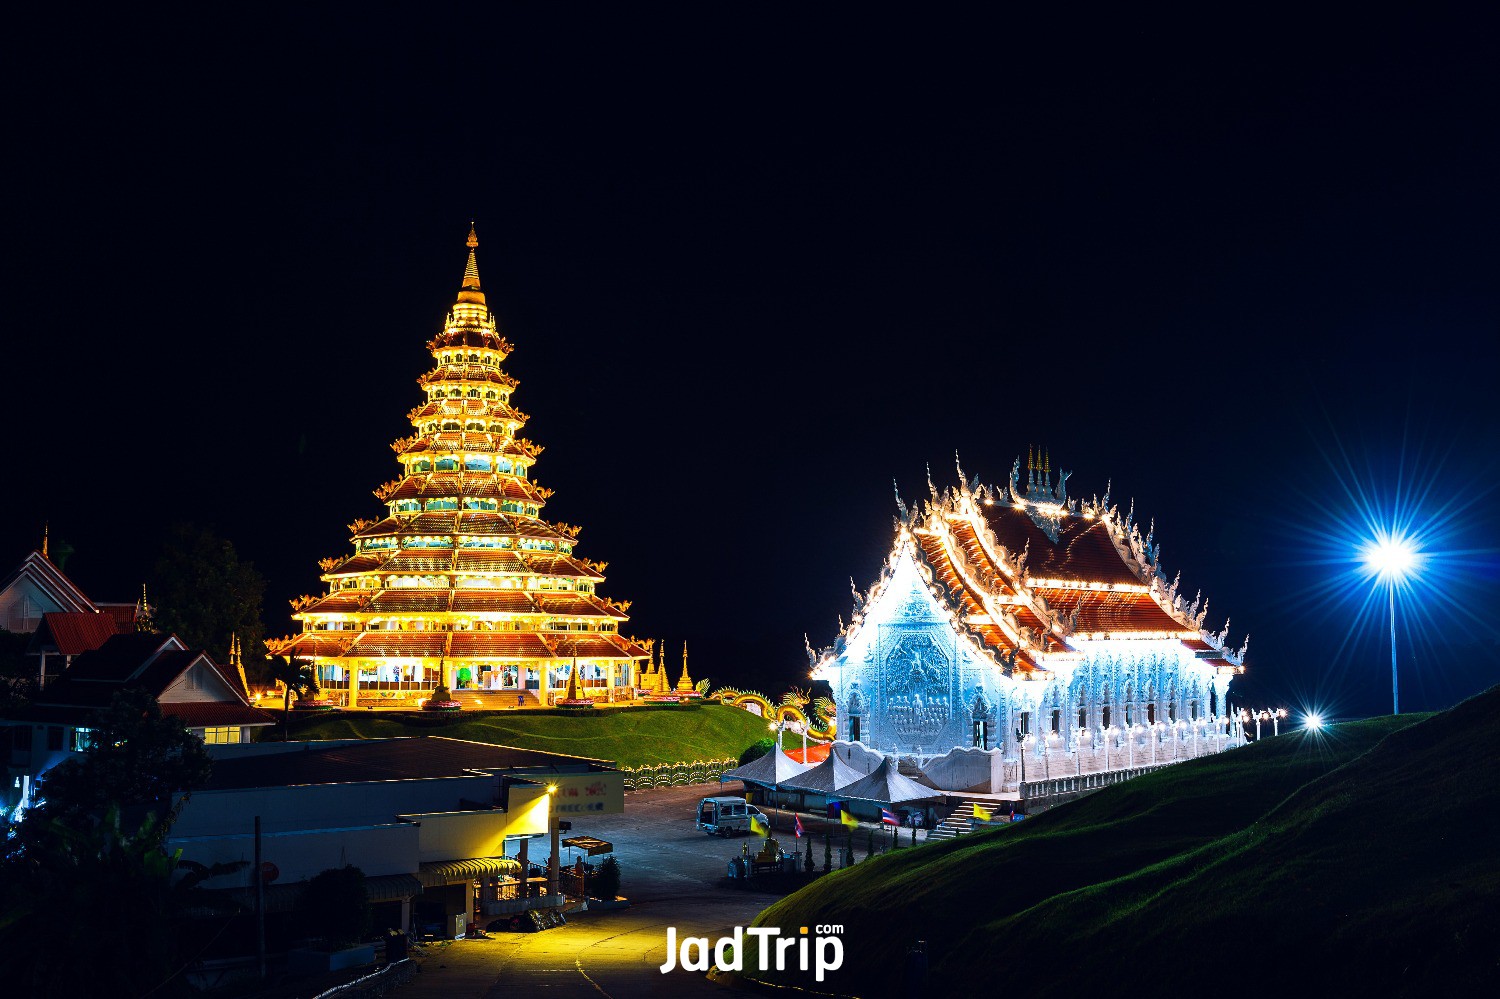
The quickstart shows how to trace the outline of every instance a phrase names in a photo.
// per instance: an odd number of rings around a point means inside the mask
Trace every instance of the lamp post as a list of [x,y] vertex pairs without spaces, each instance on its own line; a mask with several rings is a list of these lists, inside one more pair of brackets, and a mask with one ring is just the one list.
[[1399,714],[1399,693],[1397,665],[1395,588],[1418,568],[1419,550],[1413,541],[1397,531],[1378,537],[1365,545],[1362,553],[1365,566],[1375,576],[1386,583],[1388,595],[1391,655],[1393,714]]

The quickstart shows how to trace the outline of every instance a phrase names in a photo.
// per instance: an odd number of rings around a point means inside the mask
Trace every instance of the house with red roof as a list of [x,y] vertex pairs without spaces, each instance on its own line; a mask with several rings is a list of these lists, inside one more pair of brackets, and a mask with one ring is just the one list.
[[[64,672],[44,686],[27,707],[0,721],[0,751],[4,752],[7,766],[5,787],[0,792],[7,814],[26,806],[38,778],[54,765],[87,747],[94,720],[120,691],[142,689],[156,698],[165,715],[175,717],[208,745],[249,743],[254,729],[274,724],[274,716],[253,706],[237,671],[217,663],[204,651],[190,649],[174,635],[133,632],[107,636],[96,648],[80,650]],[[85,641],[87,633],[70,631],[77,623],[60,617],[53,636],[60,642]]]

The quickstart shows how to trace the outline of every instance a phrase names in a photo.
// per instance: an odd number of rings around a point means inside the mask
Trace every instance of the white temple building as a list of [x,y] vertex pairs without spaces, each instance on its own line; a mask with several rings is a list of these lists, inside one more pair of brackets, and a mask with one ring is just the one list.
[[1226,703],[1230,682],[1242,670],[1246,648],[1230,649],[1227,621],[1217,634],[1203,629],[1208,605],[1199,597],[1187,600],[1163,573],[1153,527],[1143,537],[1131,511],[1121,515],[1108,496],[1086,502],[1067,497],[1067,472],[1052,478],[1049,460],[1031,458],[1023,485],[1018,458],[1006,487],[964,481],[941,495],[934,486],[920,511],[897,499],[900,515],[892,548],[880,577],[866,594],[856,593],[855,613],[831,647],[811,654],[814,678],[830,682],[838,711],[839,738],[917,764],[926,782],[941,789],[1003,795],[1023,790],[1020,784],[1067,779],[1065,790],[1085,789],[1110,779],[1243,744],[1242,730]]

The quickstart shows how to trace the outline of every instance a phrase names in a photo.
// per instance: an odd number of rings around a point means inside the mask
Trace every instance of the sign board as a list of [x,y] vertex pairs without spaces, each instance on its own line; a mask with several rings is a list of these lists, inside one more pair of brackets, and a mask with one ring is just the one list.
[[261,878],[264,883],[269,884],[273,882],[278,878],[280,873],[277,865],[269,861],[262,862],[260,870]]
[[559,775],[547,778],[547,782],[556,785],[556,791],[551,795],[554,815],[574,818],[602,814],[619,814],[624,812],[624,775],[618,771],[604,771],[584,774]]

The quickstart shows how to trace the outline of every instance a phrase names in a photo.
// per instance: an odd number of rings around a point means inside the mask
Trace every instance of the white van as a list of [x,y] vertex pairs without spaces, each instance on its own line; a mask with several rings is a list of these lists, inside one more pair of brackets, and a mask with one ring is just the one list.
[[736,833],[751,833],[751,816],[759,817],[765,823],[764,813],[754,806],[747,803],[742,797],[710,797],[702,799],[699,804],[696,826],[710,835],[727,836]]

